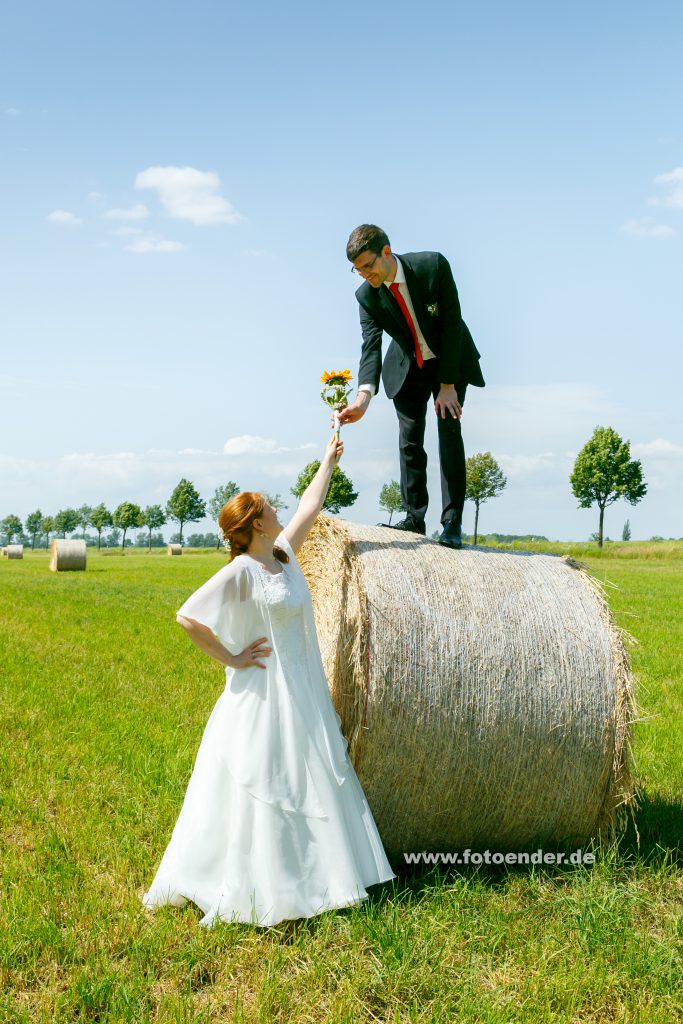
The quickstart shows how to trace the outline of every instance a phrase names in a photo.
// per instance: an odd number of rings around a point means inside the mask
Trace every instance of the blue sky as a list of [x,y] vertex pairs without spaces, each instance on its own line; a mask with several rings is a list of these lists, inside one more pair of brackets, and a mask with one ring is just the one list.
[[[451,261],[465,317],[482,356],[486,388],[468,390],[462,421],[466,452],[492,451],[508,476],[507,491],[482,509],[481,530],[583,540],[597,528],[597,510],[579,510],[567,482],[574,458],[597,424],[614,426],[642,461],[650,492],[635,508],[620,502],[607,510],[606,533],[616,539],[627,516],[635,537],[680,536],[683,477],[682,377],[683,99],[681,64],[683,9],[676,3],[535,4],[320,4],[30,3],[4,6],[0,39],[0,213],[1,217],[0,516],[106,501],[164,502],[181,476],[189,477],[206,498],[223,481],[287,495],[298,473],[327,444],[329,417],[318,395],[321,370],[349,367],[356,378],[361,347],[355,286],[343,249],[352,227],[367,220],[384,226],[396,252],[438,249]],[[362,422],[344,428],[343,467],[361,493],[348,518],[372,523],[382,517],[376,502],[382,483],[400,475],[394,404],[380,391]],[[441,511],[434,413],[427,427],[430,499],[427,530],[436,529]],[[473,509],[466,505],[465,530],[472,527]]]

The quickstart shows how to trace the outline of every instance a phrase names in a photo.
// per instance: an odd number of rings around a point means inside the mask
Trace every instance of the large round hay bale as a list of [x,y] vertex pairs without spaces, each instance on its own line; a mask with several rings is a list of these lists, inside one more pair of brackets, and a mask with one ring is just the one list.
[[299,555],[311,591],[324,666],[351,758],[378,825],[388,856],[402,860],[403,852],[480,850],[529,851],[531,844],[578,844],[592,837],[613,836],[635,801],[630,770],[630,726],[636,710],[624,635],[615,625],[600,587],[574,560],[551,555],[467,548],[452,550],[426,538],[320,515]]
[[178,544],[167,544],[167,555],[169,556],[182,555],[182,545]]
[[14,544],[12,545],[8,545],[5,550],[6,556],[10,559],[23,559],[23,545],[19,544]]
[[51,546],[51,557],[49,567],[51,571],[78,571],[86,569],[87,552],[85,540],[81,539],[68,540],[64,539],[53,539]]

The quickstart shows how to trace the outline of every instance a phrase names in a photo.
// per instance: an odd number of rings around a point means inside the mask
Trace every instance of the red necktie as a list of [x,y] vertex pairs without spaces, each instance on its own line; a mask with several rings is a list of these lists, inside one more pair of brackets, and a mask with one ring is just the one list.
[[415,349],[418,367],[421,368],[423,364],[423,357],[421,351],[415,326],[406,303],[400,292],[398,283],[394,282],[389,285],[390,290],[396,299],[401,309],[409,327],[414,340]]

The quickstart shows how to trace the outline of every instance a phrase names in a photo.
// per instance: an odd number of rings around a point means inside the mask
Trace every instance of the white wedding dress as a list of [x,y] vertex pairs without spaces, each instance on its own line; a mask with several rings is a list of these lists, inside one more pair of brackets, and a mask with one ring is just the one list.
[[396,877],[389,864],[372,814],[350,760],[324,674],[307,583],[284,533],[275,541],[290,557],[280,573],[272,574],[247,554],[237,556],[200,587],[177,612],[209,626],[233,655],[263,635],[274,651],[261,659],[266,668],[226,669],[226,685],[207,722],[177,822],[143,904],[148,907],[192,901],[204,912],[199,924],[211,927],[218,919],[266,926],[356,904],[368,897],[366,887]]

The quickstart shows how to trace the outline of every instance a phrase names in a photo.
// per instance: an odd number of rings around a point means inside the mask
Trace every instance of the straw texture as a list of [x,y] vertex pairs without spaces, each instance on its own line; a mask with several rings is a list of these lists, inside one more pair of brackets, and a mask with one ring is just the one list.
[[23,559],[23,545],[19,544],[20,545],[9,545],[5,548],[5,552],[6,556],[10,559]]
[[51,546],[51,557],[49,567],[51,571],[76,571],[85,570],[87,557],[86,544],[82,539],[78,540],[54,539]]
[[611,838],[637,805],[631,773],[630,727],[637,712],[624,633],[616,627],[601,588],[576,561],[556,556],[476,548],[456,551],[420,536],[351,522],[321,514],[298,555],[312,594],[319,641],[327,676],[354,767],[371,806],[388,855],[395,858],[407,851],[481,849],[522,851],[534,844],[580,844],[590,837]]
[[167,555],[171,556],[182,555],[182,546],[176,543],[174,544],[167,544]]

